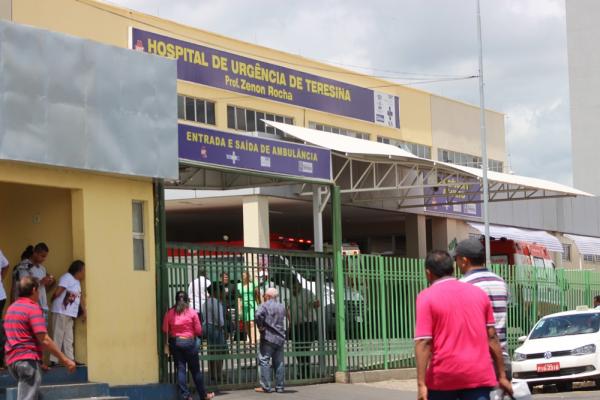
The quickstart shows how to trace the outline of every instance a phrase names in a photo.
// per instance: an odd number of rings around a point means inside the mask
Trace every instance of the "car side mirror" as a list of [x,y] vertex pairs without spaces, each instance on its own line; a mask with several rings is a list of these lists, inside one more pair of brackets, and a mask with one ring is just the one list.
[[528,336],[522,336],[518,338],[517,341],[520,344],[522,344],[526,341],[527,337]]

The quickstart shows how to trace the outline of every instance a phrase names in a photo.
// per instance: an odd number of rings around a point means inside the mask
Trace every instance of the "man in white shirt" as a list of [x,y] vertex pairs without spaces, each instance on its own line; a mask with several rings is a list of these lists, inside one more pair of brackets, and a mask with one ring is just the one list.
[[204,305],[206,301],[207,295],[207,290],[211,285],[211,281],[205,276],[205,272],[201,271],[199,277],[195,279],[189,284],[188,289],[188,296],[191,301],[192,308],[198,312],[201,322],[205,321],[203,317],[205,314],[204,309]]
[[3,282],[6,275],[8,271],[9,263],[7,259],[4,255],[0,249],[0,268],[1,272],[0,274],[2,281],[0,284],[0,314],[3,314],[3,312],[7,297]]

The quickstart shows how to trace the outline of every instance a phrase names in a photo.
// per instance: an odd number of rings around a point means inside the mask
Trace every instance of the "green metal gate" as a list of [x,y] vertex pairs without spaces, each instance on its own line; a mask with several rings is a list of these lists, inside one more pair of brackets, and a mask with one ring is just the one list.
[[[289,313],[288,340],[285,348],[286,382],[291,384],[329,382],[333,381],[336,368],[335,313],[332,256],[320,253],[211,246],[169,243],[167,261],[162,267],[160,278],[162,282],[161,305],[161,315],[173,305],[176,292],[185,291],[190,294],[191,303],[204,303],[199,307],[205,322],[202,327],[207,330],[207,314],[212,321],[219,320],[213,305],[218,304],[222,308],[225,324],[221,330],[218,322],[211,327],[224,334],[225,342],[220,344],[213,338],[204,338],[201,352],[201,361],[207,386],[223,389],[254,386],[258,382],[256,357],[259,334],[254,324],[250,322],[266,288],[271,287],[277,288],[280,299],[286,306]],[[161,367],[164,375],[170,383],[175,381],[175,370],[172,359],[162,356]],[[211,282],[207,295],[200,293],[202,285],[192,283],[197,279],[206,279]],[[225,274],[229,277],[230,285],[224,285]],[[245,273],[249,279],[242,279]]]
[[[427,287],[423,260],[367,255],[345,257],[344,262],[344,273],[347,340],[345,346],[349,370],[358,371],[362,370],[415,367],[413,346],[416,300],[418,293]],[[574,309],[580,305],[592,306],[593,297],[600,294],[600,271],[589,271],[543,268],[532,266],[493,265],[492,270],[506,280],[510,293],[507,326],[508,343],[511,354],[518,345],[518,338],[529,333],[539,318],[552,313]]]

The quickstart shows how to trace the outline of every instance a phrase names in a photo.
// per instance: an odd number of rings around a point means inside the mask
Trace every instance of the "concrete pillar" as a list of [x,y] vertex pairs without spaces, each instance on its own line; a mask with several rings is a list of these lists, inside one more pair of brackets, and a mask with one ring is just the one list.
[[406,236],[407,256],[410,258],[425,258],[427,251],[426,228],[426,218],[424,215],[410,214],[406,218]]
[[432,248],[436,250],[449,250],[449,244],[455,239],[459,241],[457,226],[457,220],[453,219],[443,218],[432,218]]
[[0,0],[0,19],[8,20],[12,20],[12,0]]
[[270,233],[269,222],[269,201],[267,196],[249,196],[243,198],[243,220],[244,246],[248,247],[265,248],[270,248],[270,241],[269,237]]

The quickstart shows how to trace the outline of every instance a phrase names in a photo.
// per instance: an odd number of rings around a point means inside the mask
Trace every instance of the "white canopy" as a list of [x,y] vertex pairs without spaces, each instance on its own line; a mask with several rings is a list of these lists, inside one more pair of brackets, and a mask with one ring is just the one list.
[[342,135],[299,126],[265,120],[262,120],[267,124],[279,129],[287,134],[305,142],[342,153],[360,155],[370,155],[390,157],[392,156],[416,159],[420,158],[405,150],[393,145],[367,140]]
[[[472,178],[482,179],[483,173],[481,169],[421,158],[416,156],[409,152],[392,145],[350,137],[324,131],[271,121],[262,120],[267,124],[286,133],[304,142],[345,154],[361,156],[382,156],[390,158],[398,157],[404,160],[410,160],[421,164],[425,163],[433,167],[441,167],[446,171],[458,171]],[[496,200],[495,193],[505,194],[510,190],[517,190],[525,194],[522,198],[529,198],[527,191],[548,191],[542,197],[573,196],[591,196],[593,195],[568,186],[541,179],[509,174],[488,171],[488,176],[490,188],[490,201]]]
[[[519,241],[524,241],[544,245],[548,250],[562,253],[563,249],[562,245],[558,239],[554,236],[545,231],[529,230],[512,227],[496,225],[490,225],[490,236],[496,238],[503,238]],[[469,225],[484,235],[485,230],[483,223],[468,222]]]
[[585,255],[595,255],[600,256],[600,238],[596,237],[580,236],[579,235],[565,234],[564,236],[574,241],[578,249],[580,254]]

